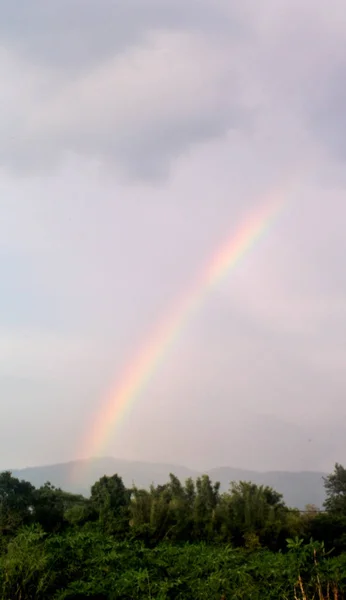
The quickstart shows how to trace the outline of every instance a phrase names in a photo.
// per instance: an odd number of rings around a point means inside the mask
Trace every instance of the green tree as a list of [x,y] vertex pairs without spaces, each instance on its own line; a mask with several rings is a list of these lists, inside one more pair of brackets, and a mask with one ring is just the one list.
[[153,499],[152,494],[147,490],[139,489],[135,487],[131,490],[131,498],[129,506],[129,524],[132,536],[142,540],[148,544],[153,534],[151,522],[151,515]]
[[51,597],[47,592],[54,579],[54,573],[49,567],[50,558],[45,549],[45,534],[39,526],[36,525],[24,528],[9,542],[6,553],[0,558],[0,566],[2,593],[1,598],[15,600],[34,600],[45,599]]
[[91,488],[91,497],[90,499],[91,505],[98,515],[99,522],[104,531],[111,533],[124,533],[128,528],[128,524],[129,514],[128,510],[131,493],[125,486],[121,477],[116,474],[112,476],[104,476],[97,481]]
[[[73,521],[73,514],[89,503],[86,499],[79,495],[69,493],[55,487],[49,481],[34,492],[34,519],[48,532],[55,532],[59,531],[65,527],[67,523]],[[66,518],[70,513],[70,520]]]
[[328,550],[333,550],[334,554],[341,554],[342,552],[346,552],[346,515],[340,514],[339,513],[321,512],[308,522],[307,533],[306,537],[311,538],[320,542],[324,542]]
[[324,480],[324,485],[327,497],[324,503],[326,510],[332,513],[346,515],[346,469],[338,463],[335,464],[334,472],[328,475]]
[[218,505],[220,500],[220,482],[212,483],[208,475],[203,475],[202,477],[198,477],[196,481],[196,492],[194,500],[193,514],[194,530],[196,539],[207,539],[212,537],[213,535],[217,520],[216,518]]
[[35,488],[28,482],[16,478],[12,476],[11,472],[7,471],[0,474],[0,532],[2,535],[13,534],[21,526],[30,523],[32,518]]
[[231,482],[230,491],[222,497],[220,514],[221,518],[223,536],[232,541],[238,546],[244,545],[255,547],[257,543],[255,542],[256,536],[259,543],[271,547],[277,546],[284,533],[286,537],[288,511],[283,501],[282,496],[271,488],[257,485],[250,482]]

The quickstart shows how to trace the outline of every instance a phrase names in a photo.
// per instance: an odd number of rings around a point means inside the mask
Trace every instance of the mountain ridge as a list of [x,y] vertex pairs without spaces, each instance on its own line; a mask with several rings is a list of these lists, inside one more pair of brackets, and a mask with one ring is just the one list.
[[[205,473],[214,481],[220,481],[221,492],[229,489],[230,482],[243,480],[252,482],[259,485],[268,485],[283,495],[285,501],[288,506],[303,509],[308,504],[314,504],[321,509],[325,496],[323,482],[326,473],[318,471],[279,471],[257,471],[226,466],[207,469],[203,471],[176,464],[124,459],[119,459],[112,457],[94,457],[87,459],[81,459],[59,463],[13,469],[9,469],[15,477],[29,481],[38,488],[49,480],[54,485],[67,491],[89,495],[91,485],[104,475],[110,475],[117,473],[122,477],[126,486],[130,487],[134,484],[139,487],[148,488],[152,483],[158,485],[167,482],[171,471],[182,481],[190,477],[195,479]],[[82,465],[81,476],[77,480],[74,476]]]

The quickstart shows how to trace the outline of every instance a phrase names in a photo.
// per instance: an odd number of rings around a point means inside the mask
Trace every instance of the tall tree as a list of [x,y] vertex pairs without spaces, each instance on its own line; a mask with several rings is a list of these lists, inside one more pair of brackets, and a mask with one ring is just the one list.
[[286,520],[288,512],[283,502],[282,495],[278,493],[271,488],[257,485],[250,482],[239,481],[238,483],[232,482],[229,493],[223,495],[221,506],[222,511],[221,520],[223,521],[222,530],[225,537],[232,540],[236,545],[241,545],[251,538],[251,544],[256,546],[254,536],[257,536],[259,542],[268,545],[276,542]]
[[21,526],[30,522],[32,518],[34,498],[34,492],[35,488],[28,482],[16,478],[12,476],[11,472],[7,471],[0,474],[0,533],[5,534],[12,534]]
[[115,474],[112,476],[103,476],[91,487],[91,505],[98,514],[99,521],[105,531],[112,533],[119,533],[123,532],[127,529],[128,521],[128,508],[130,500],[130,491],[125,488],[122,478]]
[[346,515],[346,469],[340,464],[336,462],[333,473],[329,474],[324,480],[324,485],[326,492],[326,499],[324,503],[326,510],[332,513],[343,515]]
[[212,483],[208,475],[202,475],[202,477],[198,477],[196,481],[196,493],[194,503],[194,511],[193,515],[195,535],[197,539],[204,539],[212,536],[216,522],[216,510],[220,500],[220,482]]

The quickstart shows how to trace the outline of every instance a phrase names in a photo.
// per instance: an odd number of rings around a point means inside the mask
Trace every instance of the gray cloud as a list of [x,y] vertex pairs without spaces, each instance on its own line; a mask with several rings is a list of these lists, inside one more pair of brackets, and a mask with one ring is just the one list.
[[[286,119],[289,115],[299,122],[302,129],[315,140],[315,151],[324,151],[331,152],[334,158],[344,159],[344,147],[346,115],[345,92],[345,34],[344,5],[341,0],[333,0],[327,9],[323,3],[309,0],[303,4],[298,1],[275,3],[270,0],[261,5],[261,10],[257,12],[253,2],[249,2],[247,17],[253,24],[257,21],[250,44],[252,49],[253,71],[256,79],[256,70],[263,90],[264,105]],[[335,179],[344,180],[342,171],[335,168],[329,174],[327,164],[323,174],[319,173],[319,179],[329,183]]]
[[[3,102],[8,118],[1,125],[0,162],[6,167],[25,172],[44,170],[65,161],[71,155],[85,156],[109,166],[112,170],[141,179],[166,176],[172,160],[189,149],[192,145],[225,134],[229,128],[238,126],[245,118],[247,109],[241,103],[242,92],[235,68],[225,54],[223,46],[218,40],[211,44],[202,32],[161,30],[148,32],[142,45],[132,47],[117,55],[110,54],[102,61],[89,66],[89,70],[82,70],[73,78],[63,78],[48,66],[38,66],[18,56],[4,53],[0,57],[0,72],[7,84]],[[24,80],[22,74],[24,69],[26,73]]]
[[[82,156],[125,178],[150,181],[165,179],[180,156],[190,152],[192,147],[223,136],[233,129],[255,132],[259,125],[271,128],[275,120],[282,147],[286,146],[288,136],[292,154],[306,131],[339,155],[343,155],[343,104],[342,80],[344,53],[344,34],[341,18],[343,6],[339,0],[333,0],[333,9],[326,10],[310,1],[302,7],[297,1],[275,4],[270,0],[263,3],[260,10],[255,2],[229,4],[225,1],[195,0],[187,4],[181,1],[130,0],[123,5],[109,0],[98,2],[77,0],[47,3],[37,0],[17,10],[10,2],[4,2],[0,29],[3,51],[0,56],[0,74],[4,83],[3,112],[8,116],[0,125],[0,164],[23,174],[60,168],[72,156]],[[290,119],[290,128],[280,129]]]
[[[344,163],[346,156],[346,64],[343,58],[337,65],[332,65],[326,76],[320,82],[314,98],[314,102],[309,111],[309,118],[312,129],[318,134],[319,138],[329,150],[337,161]],[[344,51],[346,51],[346,45]]]
[[96,4],[91,0],[54,0],[48,4],[42,0],[33,0],[29,5],[25,2],[21,2],[19,11],[13,4],[4,0],[2,4],[2,17],[0,27],[0,38],[7,47],[21,54],[31,62],[46,65],[72,73],[80,69],[87,69],[133,45],[141,45],[148,31],[165,29],[205,31],[212,34],[239,30],[239,23],[234,9],[231,16],[225,0],[215,0],[212,5],[208,0],[193,0],[187,3],[182,0],[167,0],[163,3],[159,0],[129,0],[125,3],[120,3],[113,0],[101,0]]
[[[345,454],[345,442],[338,424],[344,419],[346,314],[344,181],[338,161],[343,155],[343,85],[344,3],[286,2],[192,2],[155,1],[103,2],[64,2],[23,4],[22,13],[11,2],[4,3],[0,65],[2,111],[0,121],[1,200],[0,245],[1,296],[0,301],[0,380],[3,398],[0,432],[3,445],[4,466],[67,459],[81,454],[80,439],[141,348],[145,347],[161,319],[168,318],[194,279],[250,212],[276,194],[287,198],[287,210],[253,249],[218,285],[203,295],[204,302],[182,329],[175,344],[110,439],[107,454],[155,460],[158,450],[165,460],[202,466],[222,464],[260,468],[329,468]],[[19,410],[21,434],[12,442]],[[317,440],[306,449],[306,438]],[[338,434],[326,439],[331,429]]]

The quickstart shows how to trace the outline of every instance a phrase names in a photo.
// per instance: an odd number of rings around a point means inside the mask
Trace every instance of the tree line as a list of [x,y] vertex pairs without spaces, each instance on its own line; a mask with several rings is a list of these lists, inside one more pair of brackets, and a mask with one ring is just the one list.
[[0,587],[3,599],[48,598],[190,598],[218,598],[227,593],[229,598],[260,598],[265,584],[273,587],[277,597],[309,600],[309,592],[319,598],[341,598],[346,584],[346,469],[337,463],[333,471],[324,481],[326,496],[323,512],[313,506],[307,506],[304,512],[287,507],[281,494],[269,487],[243,481],[230,483],[229,492],[221,493],[219,483],[213,483],[207,475],[181,482],[173,473],[165,485],[152,485],[149,489],[127,488],[119,475],[103,476],[92,486],[89,498],[66,492],[48,483],[38,489],[26,481],[20,481],[9,472],[0,473]]

